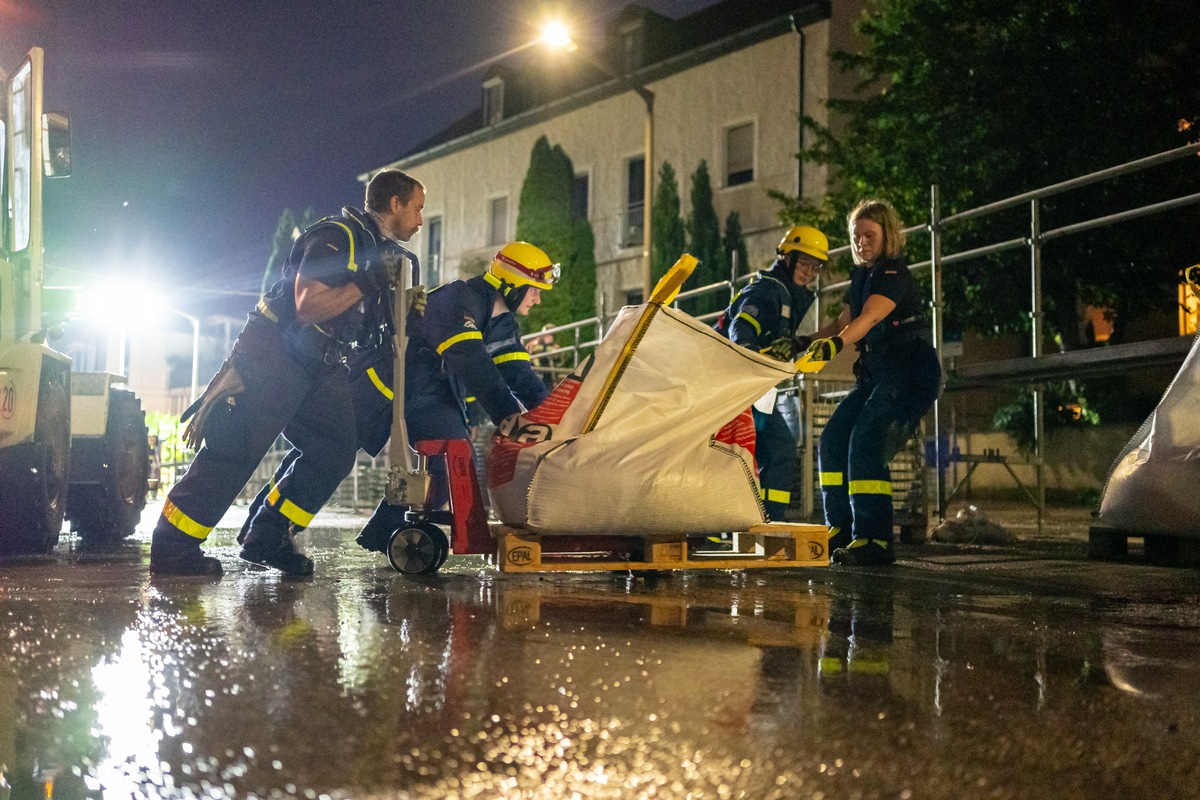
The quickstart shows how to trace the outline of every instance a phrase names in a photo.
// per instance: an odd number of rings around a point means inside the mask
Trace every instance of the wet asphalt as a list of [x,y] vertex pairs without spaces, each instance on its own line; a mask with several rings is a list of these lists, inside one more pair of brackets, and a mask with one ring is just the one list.
[[208,547],[228,568],[223,579],[149,577],[147,536],[139,534],[111,553],[88,553],[67,536],[50,557],[0,562],[0,757],[6,784],[0,798],[283,797],[326,798],[1179,798],[1200,797],[1200,572],[1194,569],[1089,561],[1079,534],[1028,536],[1014,545],[901,545],[893,568],[723,571],[503,575],[476,557],[453,557],[436,577],[407,578],[352,543],[358,518],[326,512],[303,537],[317,570],[312,579],[291,579],[237,562],[233,529],[218,529]]

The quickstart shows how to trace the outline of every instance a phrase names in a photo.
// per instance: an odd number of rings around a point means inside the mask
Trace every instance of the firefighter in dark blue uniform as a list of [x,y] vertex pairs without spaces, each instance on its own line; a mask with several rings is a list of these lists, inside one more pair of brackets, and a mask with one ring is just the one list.
[[[529,353],[522,343],[517,315],[524,316],[557,281],[560,270],[539,247],[523,242],[513,242],[499,250],[485,274],[449,283],[429,292],[425,314],[411,323],[405,355],[405,418],[410,442],[470,438],[466,404],[469,397],[498,426],[509,417],[540,405],[550,392],[532,369]],[[357,417],[361,424],[360,443],[368,452],[377,453],[390,436],[393,362],[389,347],[351,359],[351,380]],[[388,541],[369,525],[356,541],[367,549],[385,553]],[[438,485],[432,504],[438,506],[446,487]]]
[[[805,351],[811,340],[797,334],[797,328],[814,301],[815,295],[807,286],[828,258],[828,239],[822,232],[809,226],[797,225],[787,231],[777,249],[777,259],[768,270],[762,271],[734,298],[716,328],[735,343],[786,361]],[[776,408],[776,393],[774,388],[752,408],[756,432],[755,454],[759,469],[760,491],[769,519],[782,521],[789,506],[795,473],[797,437]]]
[[888,463],[902,449],[938,396],[942,377],[925,311],[926,305],[903,257],[904,233],[897,213],[887,202],[870,200],[861,203],[847,216],[855,266],[840,319],[821,329],[817,335],[839,334],[814,341],[805,357],[813,365],[801,371],[817,371],[848,344],[856,344],[859,356],[855,364],[856,386],[839,404],[823,431],[819,445],[819,471],[833,562],[854,565],[889,564],[894,562],[892,485]]
[[292,532],[308,525],[352,467],[358,445],[343,353],[363,332],[369,307],[385,297],[395,252],[388,242],[407,241],[421,227],[425,193],[422,184],[399,170],[384,170],[372,178],[365,191],[365,212],[350,208],[311,227],[296,241],[281,278],[252,311],[227,360],[202,397],[187,433],[193,447],[203,442],[186,476],[171,490],[153,534],[150,566],[153,573],[221,575],[221,562],[202,553],[201,544],[232,503],[280,432],[298,452],[249,523],[240,557],[294,575],[311,575],[312,561],[293,547]]

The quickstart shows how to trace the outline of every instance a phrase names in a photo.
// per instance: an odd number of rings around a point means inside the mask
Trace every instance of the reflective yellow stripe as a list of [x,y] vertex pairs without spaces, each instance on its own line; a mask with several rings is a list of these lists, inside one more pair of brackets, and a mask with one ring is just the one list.
[[756,319],[744,312],[738,313],[737,319],[742,319],[746,321],[754,327],[756,334],[761,335],[762,331],[761,326]]
[[355,261],[354,244],[354,236],[350,228],[346,225],[340,222],[333,220],[328,220],[332,223],[342,228],[347,234],[349,239],[350,245],[349,261],[346,267],[353,272],[357,272],[358,266]]
[[377,373],[374,367],[367,369],[367,374],[373,384],[390,402],[394,397],[394,393],[392,389],[386,386]]
[[526,352],[515,352],[494,357],[493,359],[494,363],[499,364],[514,361],[530,361],[531,359],[530,355]]
[[171,501],[167,500],[164,504],[162,515],[171,525],[187,535],[200,540],[205,540],[212,529],[212,526],[205,526],[198,523],[179,510]]
[[844,476],[842,472],[821,472],[819,478],[820,486],[843,486]]
[[467,403],[475,402],[476,400],[477,399],[473,396],[468,396],[464,398],[464,402]]
[[786,491],[773,489],[767,489],[766,492],[765,499],[770,502],[783,503],[790,503],[790,491]]
[[833,674],[840,673],[842,670],[840,659],[831,657],[822,657],[818,663],[818,669],[821,674]]
[[866,546],[872,543],[880,547],[885,549],[889,546],[890,542],[886,540],[858,538],[860,539],[854,539],[847,547],[847,549],[855,549]]
[[257,309],[261,314],[272,322],[278,324],[278,317],[270,308],[264,299],[260,299],[257,305]]
[[315,514],[307,512],[290,501],[285,499],[281,505],[277,509],[282,515],[292,522],[301,527],[308,527],[314,518]]
[[849,492],[851,495],[860,494],[867,494],[892,495],[892,485],[890,481],[871,480],[859,481],[852,480],[849,484]]
[[481,340],[483,339],[482,333],[478,331],[468,331],[456,335],[446,340],[438,346],[436,352],[440,355],[447,349],[457,343],[463,341],[476,339]]
[[851,673],[880,675],[887,674],[891,671],[889,662],[882,660],[868,660],[856,658],[849,661],[849,670]]
[[301,527],[308,527],[316,514],[307,512],[289,500],[283,499],[280,503],[281,495],[279,488],[275,486],[269,493],[266,500],[267,504],[275,509],[290,521]]

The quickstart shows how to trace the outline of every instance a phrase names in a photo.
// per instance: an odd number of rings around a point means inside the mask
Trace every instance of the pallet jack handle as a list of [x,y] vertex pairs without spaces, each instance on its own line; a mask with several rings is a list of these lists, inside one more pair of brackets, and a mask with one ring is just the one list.
[[386,494],[388,501],[396,505],[407,505],[414,510],[423,510],[430,481],[426,456],[411,448],[406,425],[404,404],[405,392],[405,356],[407,343],[408,289],[419,283],[420,269],[419,261],[415,254],[402,247],[397,246],[411,266],[411,270],[405,270],[402,263],[393,276],[393,290],[390,309],[393,344],[393,392],[391,437],[389,447],[391,471]]

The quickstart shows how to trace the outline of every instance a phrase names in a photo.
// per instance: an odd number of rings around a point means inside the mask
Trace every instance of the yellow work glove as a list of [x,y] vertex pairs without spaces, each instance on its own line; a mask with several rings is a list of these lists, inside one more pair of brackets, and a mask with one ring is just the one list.
[[796,349],[794,340],[788,336],[781,336],[770,343],[767,347],[760,350],[759,352],[779,361],[790,362],[795,356]]
[[409,287],[406,291],[407,307],[410,315],[423,316],[427,306],[427,292],[423,285]]
[[797,371],[807,373],[816,373],[825,367],[843,347],[843,341],[839,335],[827,338],[814,340],[797,364]]

